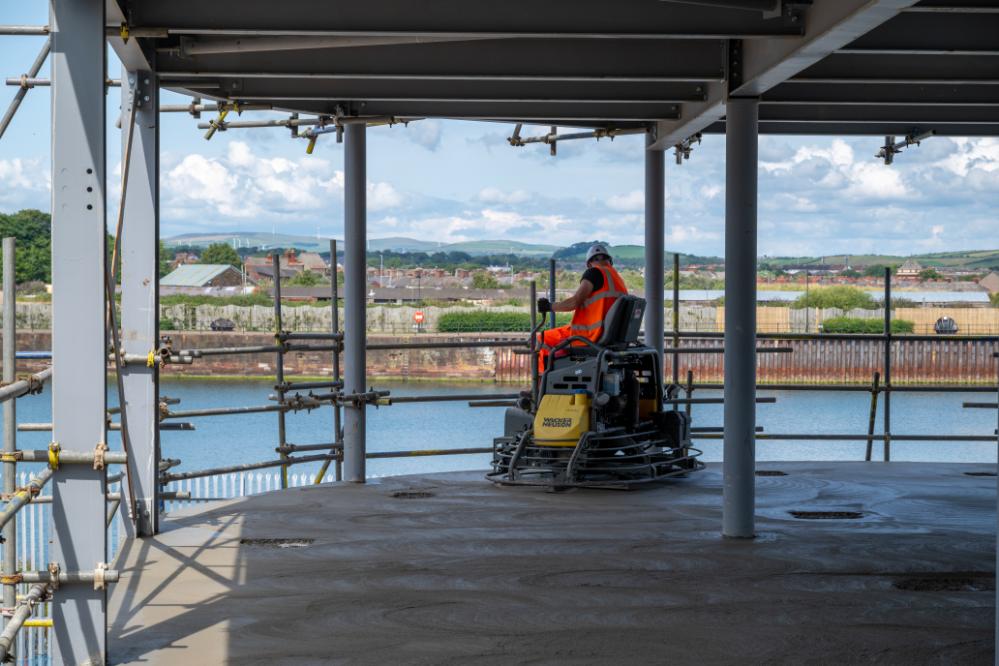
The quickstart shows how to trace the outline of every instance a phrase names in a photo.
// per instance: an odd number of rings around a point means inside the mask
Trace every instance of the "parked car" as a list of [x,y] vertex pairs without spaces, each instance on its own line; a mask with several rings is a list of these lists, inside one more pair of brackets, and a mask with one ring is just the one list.
[[230,332],[235,330],[236,324],[231,320],[224,318],[218,318],[211,322],[210,326],[212,331],[225,332]]
[[949,317],[945,316],[939,318],[934,325],[934,329],[937,334],[956,334],[959,330],[955,321]]

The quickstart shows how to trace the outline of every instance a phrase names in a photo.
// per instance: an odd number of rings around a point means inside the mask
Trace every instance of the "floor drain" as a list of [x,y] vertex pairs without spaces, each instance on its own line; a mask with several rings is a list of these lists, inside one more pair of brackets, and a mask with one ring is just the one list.
[[239,540],[241,545],[262,546],[280,548],[297,548],[306,547],[314,543],[314,539],[310,538],[243,538]]
[[789,512],[794,518],[808,520],[854,519],[862,518],[864,514],[862,512],[848,511],[807,511],[793,510]]
[[392,498],[407,499],[420,499],[433,497],[435,494],[429,491],[413,490],[404,490],[400,491],[396,491],[391,494]]
[[787,473],[777,470],[757,470],[755,473],[756,476],[765,477],[774,477],[787,476]]
[[899,578],[894,581],[893,587],[900,590],[909,591],[950,592],[979,592],[992,591],[996,590],[994,574],[989,573],[970,572],[972,573],[958,573],[928,574]]
[[964,472],[964,474],[968,476],[979,477],[996,477],[998,473],[994,472],[987,472],[981,471],[983,472]]

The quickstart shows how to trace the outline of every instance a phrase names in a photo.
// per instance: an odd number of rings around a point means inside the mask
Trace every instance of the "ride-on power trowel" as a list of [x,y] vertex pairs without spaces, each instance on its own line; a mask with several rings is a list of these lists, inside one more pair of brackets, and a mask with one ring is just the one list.
[[[615,301],[604,318],[602,335],[596,342],[574,335],[551,349],[535,400],[525,396],[520,405],[506,409],[504,436],[494,439],[492,470],[486,477],[499,484],[563,487],[625,487],[686,474],[704,468],[696,458],[701,452],[691,447],[689,417],[683,412],[665,408],[661,365],[656,350],[637,342],[646,302],[634,296],[622,296]],[[543,318],[532,336],[545,324]]]

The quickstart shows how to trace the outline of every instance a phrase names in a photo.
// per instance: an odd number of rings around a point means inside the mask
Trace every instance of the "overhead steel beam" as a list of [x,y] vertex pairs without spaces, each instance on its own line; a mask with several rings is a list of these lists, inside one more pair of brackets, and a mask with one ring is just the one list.
[[901,84],[872,84],[832,85],[814,84],[798,81],[793,84],[783,84],[769,91],[760,102],[765,105],[783,104],[850,105],[872,106],[877,105],[902,106],[990,106],[999,104],[999,88],[991,86],[923,85],[916,86]]
[[[623,105],[609,102],[568,104],[560,103],[528,103],[501,101],[485,102],[446,101],[442,102],[405,101],[399,102],[362,102],[345,104],[343,100],[332,100],[327,102],[326,113],[332,112],[336,106],[344,105],[350,115],[428,117],[520,119],[525,117],[567,120],[582,120],[599,119],[641,122],[678,117],[679,109],[677,104],[641,103]],[[275,101],[268,98],[252,97],[245,100],[252,103]],[[281,105],[306,110],[292,100],[287,100]],[[314,102],[318,100],[302,100]]]
[[[999,124],[962,124],[939,122],[920,127],[914,127],[912,123],[868,122],[784,122],[772,121],[760,121],[759,128],[761,134],[810,136],[822,135],[827,136],[866,136],[877,137],[881,142],[886,135],[902,136],[917,130],[933,130],[936,136],[967,137],[990,137],[999,136]],[[722,134],[726,131],[724,122],[717,122],[705,128],[702,132],[710,134]]]
[[955,55],[944,58],[926,55],[867,55],[837,52],[785,82],[833,84],[872,83],[919,85],[947,84],[976,85],[999,85],[999,70],[995,59],[961,55]]
[[342,80],[359,79],[411,79],[415,78],[473,80],[569,80],[592,81],[610,80],[676,82],[696,82],[724,78],[723,40],[679,40],[675,41],[576,39],[554,40],[526,39],[505,39],[467,42],[439,42],[416,45],[386,46],[340,50],[335,57],[321,57],[310,51],[282,52],[279,57],[272,53],[216,54],[187,58],[168,53],[158,53],[157,72],[164,78],[285,78]]
[[501,101],[543,103],[674,103],[703,100],[704,86],[699,83],[611,83],[596,81],[584,83],[567,82],[503,81],[380,80],[362,79],[353,80],[257,78],[224,77],[199,81],[188,81],[184,87],[196,90],[204,86],[206,95],[214,94],[211,89],[231,90],[235,84],[240,99],[257,98],[288,100],[416,101],[427,102],[459,101],[489,103]]
[[[123,66],[133,71],[147,71],[153,69],[154,59],[146,51],[137,39],[123,39],[119,31],[115,30],[108,34],[107,42],[115,52]],[[105,0],[106,21],[116,28],[126,23],[126,14],[118,0]]]
[[877,122],[900,123],[919,125],[941,122],[958,125],[965,124],[978,125],[999,124],[999,109],[994,105],[961,108],[959,113],[952,108],[936,106],[876,105],[805,105],[780,104],[763,106],[760,112],[760,121],[797,122],[805,123],[826,122],[849,123],[873,123]]
[[712,84],[707,92],[707,101],[684,105],[682,117],[677,121],[661,121],[658,126],[658,139],[651,149],[664,150],[680,142],[722,118],[725,112],[724,104],[727,96],[757,96],[792,77],[886,21],[898,15],[901,10],[914,4],[917,0],[838,0],[834,2],[815,3],[808,8],[805,19],[805,34],[799,38],[777,41],[756,42],[747,40],[741,44],[738,56],[729,64],[735,71],[729,73],[730,85]]
[[922,13],[903,13],[861,35],[845,47],[849,49],[880,51],[914,51],[925,50],[944,53],[955,48],[971,51],[992,51],[996,49],[999,32],[999,13],[977,13],[970,15],[953,12],[928,14]]
[[[107,354],[105,320],[105,85],[106,67],[105,0],[50,0],[52,96],[52,350],[53,365],[58,368],[52,386],[53,440],[66,450],[91,452],[106,439],[106,378]],[[97,563],[107,563],[106,520],[106,472],[89,465],[64,465],[53,477],[51,560],[65,571],[92,570]],[[61,588],[54,604],[54,629],[50,640],[53,664],[106,664],[106,591],[78,585]]]
[[246,2],[241,0],[217,0],[209,4],[198,0],[136,0],[130,3],[130,25],[139,28],[166,28],[173,34],[291,35],[384,35],[457,33],[462,34],[596,34],[620,37],[626,35],[669,35],[675,37],[732,36],[745,37],[800,34],[800,27],[779,17],[766,19],[761,13],[714,7],[682,6],[646,0],[549,0],[540,3],[533,0],[508,0],[502,3],[470,2],[463,0],[436,0],[432,3],[415,3],[404,0],[369,0],[357,3],[330,3],[324,0],[296,0],[293,11],[276,11],[271,3]]

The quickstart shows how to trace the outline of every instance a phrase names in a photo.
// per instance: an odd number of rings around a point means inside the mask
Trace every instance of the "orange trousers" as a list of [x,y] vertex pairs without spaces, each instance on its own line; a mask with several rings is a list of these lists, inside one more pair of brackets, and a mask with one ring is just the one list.
[[550,350],[558,344],[572,335],[570,325],[567,325],[541,331],[538,335],[539,350],[538,363],[539,373],[544,373],[546,360],[550,353]]

